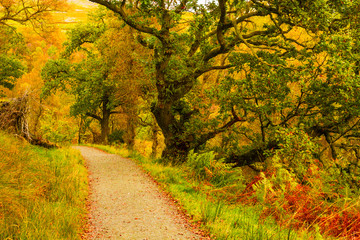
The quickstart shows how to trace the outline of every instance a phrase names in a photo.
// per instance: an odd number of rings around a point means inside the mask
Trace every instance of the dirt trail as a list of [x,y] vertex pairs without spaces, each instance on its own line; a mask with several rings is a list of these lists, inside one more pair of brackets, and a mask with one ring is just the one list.
[[93,148],[85,147],[74,147],[79,150],[87,162],[89,171],[90,189],[91,193],[89,199],[90,208],[89,219],[89,231],[86,236],[86,239],[149,239],[153,240],[180,239],[205,239],[191,231],[189,226],[170,199],[165,196],[159,189],[157,185],[130,159],[123,158],[117,155],[108,154]]

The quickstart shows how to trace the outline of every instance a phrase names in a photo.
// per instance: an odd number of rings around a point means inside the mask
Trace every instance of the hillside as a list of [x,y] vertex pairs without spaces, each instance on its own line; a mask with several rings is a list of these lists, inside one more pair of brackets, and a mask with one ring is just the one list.
[[98,5],[85,0],[68,0],[68,3],[70,7],[66,11],[60,12],[56,12],[54,15],[55,20],[55,24],[62,27],[63,28],[68,28],[67,24],[68,25],[79,23],[86,21],[88,15],[93,9],[97,8]]

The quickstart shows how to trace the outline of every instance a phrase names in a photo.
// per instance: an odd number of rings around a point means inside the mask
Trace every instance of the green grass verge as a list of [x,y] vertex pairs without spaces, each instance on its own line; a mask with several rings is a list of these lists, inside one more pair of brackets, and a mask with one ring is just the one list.
[[32,146],[26,143],[4,133],[0,131],[0,239],[81,239],[81,236],[85,222],[86,206],[86,199],[88,192],[87,170],[84,166],[84,162],[78,151],[68,148],[57,149],[49,150]]
[[125,149],[118,149],[110,146],[90,145],[113,154],[117,154],[135,159],[146,171],[150,173],[159,184],[177,200],[184,210],[192,217],[192,221],[201,223],[202,228],[214,239],[271,240],[289,240],[314,239],[319,240],[324,239],[318,232],[297,231],[279,226],[273,219],[261,217],[262,206],[251,206],[239,204],[229,204],[226,200],[226,194],[211,194],[221,191],[227,191],[220,188],[215,188],[196,178],[192,169],[185,165],[181,166],[167,166],[156,160],[146,158],[135,152],[132,152]]

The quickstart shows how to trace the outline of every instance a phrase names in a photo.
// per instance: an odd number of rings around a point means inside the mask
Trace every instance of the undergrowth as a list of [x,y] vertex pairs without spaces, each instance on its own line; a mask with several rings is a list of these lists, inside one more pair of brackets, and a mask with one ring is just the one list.
[[[278,224],[285,226],[289,226],[295,229],[303,229],[316,230],[328,239],[331,237],[338,239],[360,239],[360,216],[359,201],[358,197],[351,198],[333,190],[331,191],[326,187],[327,183],[319,170],[309,169],[308,175],[305,175],[306,182],[298,183],[293,175],[283,169],[277,169],[277,171],[271,170],[261,174],[255,178],[237,198],[239,202],[251,205],[261,205],[265,207],[262,213],[263,218],[271,216],[276,220]],[[281,176],[280,170],[286,172],[287,177]]]
[[83,160],[78,152],[69,148],[49,150],[32,146],[0,131],[0,239],[81,239],[81,237],[86,211],[86,204],[85,199],[88,193],[87,182],[87,173]]

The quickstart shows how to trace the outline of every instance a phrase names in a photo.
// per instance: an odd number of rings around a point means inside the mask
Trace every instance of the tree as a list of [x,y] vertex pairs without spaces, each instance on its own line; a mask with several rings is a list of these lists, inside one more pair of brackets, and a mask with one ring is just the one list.
[[[321,142],[319,151],[316,151],[316,158],[324,160],[325,163],[346,155],[352,161],[358,161],[358,146],[355,142],[359,141],[359,109],[360,97],[358,93],[359,83],[358,63],[359,59],[358,46],[358,31],[356,13],[356,3],[349,3],[337,12],[337,18],[328,26],[327,31],[317,32],[311,49],[286,59],[278,56],[275,52],[263,51],[257,51],[255,55],[251,53],[234,53],[228,61],[235,66],[233,70],[217,89],[212,90],[216,99],[220,100],[220,105],[224,108],[235,105],[236,109],[243,109],[247,114],[247,124],[240,128],[234,129],[232,134],[224,137],[222,153],[240,165],[247,165],[265,160],[264,152],[281,147],[282,138],[278,133],[291,128],[290,132],[308,135],[308,141]],[[259,61],[259,57],[266,60],[267,65]],[[238,142],[247,142],[241,146]],[[227,95],[221,94],[227,91]]]
[[[61,87],[66,90],[75,95],[76,101],[71,110],[73,115],[79,115],[91,117],[99,121],[101,128],[101,142],[106,144],[109,133],[109,122],[111,114],[115,114],[114,109],[120,104],[114,96],[116,89],[115,84],[109,78],[109,66],[99,54],[95,53],[90,50],[88,56],[79,63],[72,63],[67,59],[50,60],[44,67],[42,71],[42,77],[45,81],[44,96],[55,89]],[[73,30],[71,34],[96,34],[89,25],[82,29],[79,25],[78,28]],[[81,43],[79,47],[86,41],[90,41],[89,38],[80,39]],[[70,88],[66,88],[66,84],[70,86]]]
[[[137,78],[132,78],[136,72],[132,73],[131,69],[136,67],[136,63],[132,59],[129,50],[125,44],[127,34],[123,31],[119,32],[119,29],[112,29],[113,26],[109,26],[104,14],[100,13],[92,23],[78,25],[69,34],[69,40],[66,44],[66,49],[63,54],[63,58],[49,61],[45,66],[42,73],[42,77],[46,81],[44,91],[44,95],[48,94],[56,89],[66,90],[75,96],[76,100],[71,109],[73,115],[87,116],[99,121],[101,128],[101,143],[107,143],[110,130],[109,124],[111,115],[120,113],[119,108],[127,109],[136,106],[136,101],[137,95],[132,93],[137,90]],[[69,57],[76,57],[76,54],[85,54],[85,57],[79,61],[71,61]],[[127,138],[130,145],[133,144],[133,133]],[[130,66],[130,71],[129,69],[124,73],[124,67]],[[116,50],[114,51],[114,44],[118,44]]]
[[0,85],[6,88],[11,89],[13,88],[16,80],[17,79],[23,75],[24,66],[22,64],[19,60],[14,57],[9,57],[5,55],[0,55]]
[[46,22],[51,17],[51,12],[62,9],[65,5],[64,1],[56,0],[49,1],[45,0],[36,1],[20,0],[16,1],[0,0],[0,86],[8,89],[12,89],[17,79],[21,77],[24,74],[25,68],[22,62],[22,54],[24,54],[24,41],[22,35],[16,31],[17,24],[26,24],[30,23],[34,29],[43,29],[47,26]]
[[[200,77],[209,72],[240,67],[248,61],[274,71],[280,65],[287,65],[292,58],[307,58],[317,44],[321,43],[320,35],[327,33],[339,23],[343,22],[343,9],[341,4],[334,1],[294,1],[290,0],[280,1],[274,0],[268,1],[246,0],[236,1],[221,0],[204,5],[199,4],[195,1],[167,1],[163,0],[145,1],[119,1],[89,0],[106,7],[118,15],[126,24],[134,29],[138,34],[137,39],[143,46],[154,51],[153,68],[157,91],[157,98],[152,107],[152,111],[165,138],[166,147],[162,156],[174,162],[185,161],[187,153],[192,149],[197,149],[218,134],[245,120],[239,113],[247,109],[238,109],[234,103],[223,103],[221,111],[216,119],[210,119],[204,122],[199,121],[199,117],[204,110],[189,102]],[[252,58],[236,62],[225,61],[225,65],[218,62],[226,55],[239,55],[242,51]],[[308,39],[299,40],[299,34],[306,34]],[[222,95],[230,94],[233,90],[229,87]],[[349,2],[345,9],[358,5]]]
[[25,53],[26,48],[24,42],[23,36],[20,34],[15,32],[7,26],[0,26],[0,86],[7,89],[12,89],[17,79],[21,77],[24,73],[25,67],[22,61],[21,62],[22,57]]

